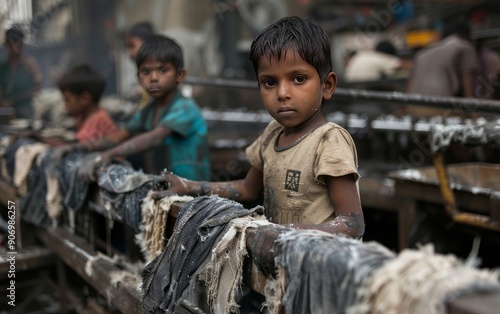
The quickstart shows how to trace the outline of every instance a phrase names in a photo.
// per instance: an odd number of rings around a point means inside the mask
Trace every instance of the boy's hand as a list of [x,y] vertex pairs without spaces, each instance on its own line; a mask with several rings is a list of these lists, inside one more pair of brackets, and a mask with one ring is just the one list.
[[174,195],[176,194],[181,195],[185,195],[187,192],[185,188],[186,184],[185,185],[186,180],[178,176],[171,173],[167,173],[161,178],[161,182],[167,182],[168,189],[160,191],[153,192],[152,197],[155,200],[159,200],[165,197]]
[[250,250],[254,262],[260,271],[266,276],[275,275],[275,257],[279,254],[274,249],[274,244],[280,234],[292,230],[292,229],[280,225],[272,224],[259,227],[247,242],[250,244]]
[[73,147],[70,145],[66,145],[58,147],[57,147],[52,150],[51,157],[51,161],[55,163],[59,163],[64,157],[65,156],[73,150]]
[[93,182],[97,181],[99,174],[111,163],[111,158],[105,153],[96,156],[92,159],[85,162],[79,170],[79,176],[88,181],[89,182]]

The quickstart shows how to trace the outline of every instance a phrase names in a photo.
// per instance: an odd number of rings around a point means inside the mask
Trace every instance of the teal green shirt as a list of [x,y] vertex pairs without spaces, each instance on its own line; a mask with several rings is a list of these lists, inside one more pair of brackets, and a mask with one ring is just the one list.
[[[2,99],[13,100],[13,107],[17,118],[23,118],[28,119],[33,118],[33,101],[32,97],[22,97],[28,92],[34,89],[41,80],[41,75],[35,60],[31,57],[23,56],[20,62],[13,68],[5,61],[0,64],[0,94]],[[24,98],[16,101],[16,100],[15,100],[20,97]]]
[[160,113],[157,126],[153,125],[153,117],[155,106],[155,101],[150,103],[132,117],[125,127],[127,131],[134,135],[150,131],[159,126],[170,130],[174,133],[164,139],[162,145],[147,152],[145,158],[146,164],[152,167],[147,171],[157,174],[166,169],[182,177],[192,180],[210,180],[210,172],[209,153],[207,135],[207,126],[205,121],[198,106],[194,100],[183,97],[179,92],[176,92],[170,104],[163,109]]

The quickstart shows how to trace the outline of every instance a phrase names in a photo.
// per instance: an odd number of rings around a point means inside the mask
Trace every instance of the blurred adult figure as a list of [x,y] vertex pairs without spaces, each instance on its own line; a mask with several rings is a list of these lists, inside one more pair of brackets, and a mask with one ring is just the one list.
[[155,34],[154,28],[151,23],[147,22],[140,22],[135,24],[126,32],[124,40],[127,51],[131,60],[135,63],[136,56],[139,49],[142,45],[144,41]]
[[478,61],[476,52],[474,46],[470,40],[470,27],[466,22],[459,20],[448,22],[443,29],[441,40],[419,51],[415,56],[413,69],[408,84],[407,92],[426,95],[441,96],[451,96],[474,97],[474,82],[475,76],[478,70]]
[[400,68],[408,68],[409,64],[397,56],[397,51],[394,45],[388,40],[383,40],[377,43],[374,50],[367,50],[359,51],[352,56],[347,64],[344,77],[347,82],[357,82],[376,81],[385,78],[393,77]]
[[[144,22],[139,22],[130,27],[125,34],[124,41],[127,52],[131,61],[135,64],[136,58],[137,53],[145,40],[146,40],[156,34],[153,25],[146,21],[142,21]],[[133,91],[131,96],[132,100],[138,102],[139,108],[143,108],[145,106],[149,103],[151,99],[149,95],[138,83],[133,87]]]
[[476,42],[476,49],[478,56],[479,65],[479,69],[478,74],[475,81],[475,89],[474,91],[475,97],[480,98],[490,99],[494,98],[494,89],[493,84],[498,80],[498,76],[500,69],[500,63],[499,56],[494,50],[490,48],[485,45],[485,39],[478,39]]
[[0,106],[13,108],[15,113],[15,118],[32,119],[34,114],[33,101],[34,95],[40,90],[42,77],[38,64],[33,57],[23,54],[24,42],[23,44],[24,34],[20,28],[14,26],[8,29],[5,34],[5,43],[8,53],[6,60],[0,63]]

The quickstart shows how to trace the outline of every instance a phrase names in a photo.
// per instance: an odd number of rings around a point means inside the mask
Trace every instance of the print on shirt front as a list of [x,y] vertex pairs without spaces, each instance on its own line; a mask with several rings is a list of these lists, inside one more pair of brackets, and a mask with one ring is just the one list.
[[298,192],[299,190],[300,176],[301,172],[299,171],[287,169],[286,179],[285,184],[285,189],[290,190],[292,190]]

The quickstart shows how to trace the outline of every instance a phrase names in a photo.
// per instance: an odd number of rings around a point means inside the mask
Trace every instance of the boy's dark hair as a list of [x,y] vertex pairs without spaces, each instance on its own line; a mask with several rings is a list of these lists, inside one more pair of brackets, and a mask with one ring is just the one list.
[[250,52],[250,56],[256,75],[258,68],[262,56],[270,60],[274,58],[280,60],[285,54],[287,50],[291,49],[297,52],[304,60],[315,68],[322,80],[332,71],[331,50],[328,36],[322,27],[314,21],[307,19],[302,19],[295,16],[282,18],[264,29],[262,33],[255,38],[252,43]]
[[375,52],[376,51],[387,54],[396,56],[397,55],[397,51],[394,45],[388,40],[381,40],[383,41],[378,42],[375,48]]
[[469,40],[470,40],[471,34],[471,30],[469,24],[465,21],[459,18],[449,18],[451,19],[445,21],[444,24],[441,34],[442,38],[445,38],[453,34],[457,35],[464,39]]
[[151,23],[147,22],[139,22],[131,27],[126,33],[126,36],[137,37],[141,38],[143,41],[154,35],[155,35],[154,28]]
[[24,40],[24,33],[20,27],[16,26],[13,26],[6,30],[5,35],[5,39],[6,41],[11,40],[19,42]]
[[183,56],[181,47],[172,39],[161,35],[155,35],[148,38],[142,45],[137,53],[136,60],[136,64],[138,69],[146,59],[152,58],[157,60],[160,62],[169,62],[173,64],[177,71],[182,70],[184,66],[183,61]]
[[62,91],[67,91],[80,96],[83,92],[88,92],[92,97],[93,101],[96,103],[100,100],[105,88],[105,80],[101,75],[90,66],[86,64],[78,65],[65,72],[59,79],[57,83],[58,88]]

